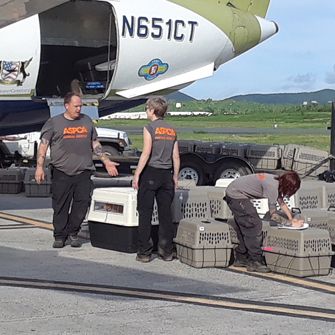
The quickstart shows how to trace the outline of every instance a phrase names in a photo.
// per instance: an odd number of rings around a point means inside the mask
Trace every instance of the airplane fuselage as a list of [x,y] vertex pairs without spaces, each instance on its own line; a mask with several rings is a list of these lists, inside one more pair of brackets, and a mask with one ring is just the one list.
[[269,0],[260,0],[257,5],[250,5],[250,1],[240,0],[219,2],[212,0],[195,1],[181,0],[129,0],[81,1],[77,0],[65,3],[6,26],[0,29],[0,38],[2,42],[0,53],[0,134],[10,134],[14,132],[38,130],[50,115],[50,99],[59,99],[71,90],[77,91],[85,98],[96,99],[99,104],[97,117],[109,114],[143,103],[145,97],[151,94],[165,94],[186,86],[195,81],[212,75],[219,66],[263,41],[278,31],[276,24],[263,18],[268,6]]

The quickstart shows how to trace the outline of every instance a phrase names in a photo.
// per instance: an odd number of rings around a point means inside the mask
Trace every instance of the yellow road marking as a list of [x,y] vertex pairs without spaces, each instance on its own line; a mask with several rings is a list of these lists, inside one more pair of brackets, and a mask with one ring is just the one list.
[[36,220],[25,217],[23,217],[6,213],[2,212],[0,212],[0,218],[8,220],[32,225],[42,228],[53,230],[53,225],[49,223],[47,223],[43,221]]
[[250,274],[257,277],[262,277],[264,278],[278,280],[282,282],[291,283],[296,285],[300,285],[309,288],[318,289],[323,291],[327,291],[329,293],[335,293],[335,286],[333,285],[329,285],[326,283],[315,282],[311,280],[306,280],[301,278],[288,276],[281,274],[270,272],[272,273],[251,273],[247,272],[246,268],[238,268],[234,267],[231,269],[235,272],[238,272],[246,274]]
[[272,303],[268,303],[264,304],[251,302],[239,299],[229,299],[218,297],[206,297],[191,295],[174,293],[170,292],[123,288],[117,287],[104,287],[78,283],[51,282],[25,279],[0,278],[0,285],[9,286],[26,287],[38,289],[49,289],[77,291],[82,291],[86,293],[97,294],[108,294],[155,300],[173,301],[174,302],[202,305],[212,307],[218,307],[230,309],[235,309],[262,313],[277,314],[295,317],[323,319],[330,321],[335,321],[335,311],[331,310],[322,310],[321,308],[311,307],[305,309],[300,306],[295,306],[283,305]]

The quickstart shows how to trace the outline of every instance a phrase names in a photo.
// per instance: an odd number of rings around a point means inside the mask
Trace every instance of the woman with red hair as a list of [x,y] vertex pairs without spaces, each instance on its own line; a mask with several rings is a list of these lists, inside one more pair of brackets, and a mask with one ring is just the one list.
[[[262,251],[262,222],[258,215],[257,211],[250,200],[253,199],[267,198],[271,220],[276,221],[279,225],[299,227],[303,225],[303,220],[295,219],[282,198],[289,197],[295,194],[300,187],[301,182],[298,174],[293,171],[289,171],[280,176],[265,173],[261,173],[244,176],[234,180],[227,188],[226,193],[226,201],[233,214],[236,225],[235,229],[239,240],[239,244],[235,251],[235,259],[234,266],[241,267],[247,267],[247,271],[254,272],[270,272],[270,269],[265,266],[263,262]],[[277,202],[287,218],[286,219],[277,213],[276,206]]]

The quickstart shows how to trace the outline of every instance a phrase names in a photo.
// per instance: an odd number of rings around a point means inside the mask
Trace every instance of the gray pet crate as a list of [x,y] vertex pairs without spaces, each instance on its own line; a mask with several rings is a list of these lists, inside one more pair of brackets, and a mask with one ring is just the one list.
[[8,168],[10,169],[0,169],[0,193],[7,194],[16,194],[21,192],[23,187],[24,170],[23,170],[19,168],[12,168],[14,169]]
[[255,168],[260,169],[275,169],[278,167],[281,157],[281,152],[282,150],[280,146],[276,145],[269,145],[253,144],[248,147],[246,151],[246,156],[251,163],[252,163]]
[[229,228],[228,224],[211,219],[183,219],[179,224],[176,237],[174,240],[176,244],[178,258],[181,262],[197,268],[212,267],[228,267],[233,246],[231,242]]
[[292,230],[284,228],[277,228],[271,227],[268,231],[267,236],[263,244],[263,249],[267,265],[273,272],[282,273],[298,277],[328,275],[331,267],[331,258],[333,254],[330,240],[329,231],[322,229],[310,228],[303,230]]
[[49,169],[45,169],[45,179],[42,183],[38,184],[35,179],[35,169],[33,168],[29,168],[31,169],[27,169],[25,175],[24,179],[25,193],[26,197],[47,197],[51,196],[51,175]]
[[175,193],[174,199],[171,208],[172,212],[172,216],[173,222],[178,222],[185,218],[187,219],[194,218],[211,218],[210,207],[210,202],[207,194],[207,190],[210,186],[199,186],[199,187],[188,189],[177,189]]

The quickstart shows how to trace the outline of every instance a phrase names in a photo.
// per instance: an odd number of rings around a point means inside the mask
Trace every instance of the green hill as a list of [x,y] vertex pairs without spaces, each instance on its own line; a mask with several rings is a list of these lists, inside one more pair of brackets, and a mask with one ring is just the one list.
[[243,101],[248,102],[252,102],[264,104],[287,104],[302,105],[304,102],[311,103],[311,101],[315,101],[319,104],[325,104],[331,101],[335,101],[335,90],[331,89],[326,89],[318,91],[312,92],[290,93],[261,94],[255,94],[239,95],[231,97],[227,100]]
[[166,98],[170,101],[179,102],[183,102],[192,101],[196,100],[196,99],[188,95],[178,91],[176,91],[166,96]]

